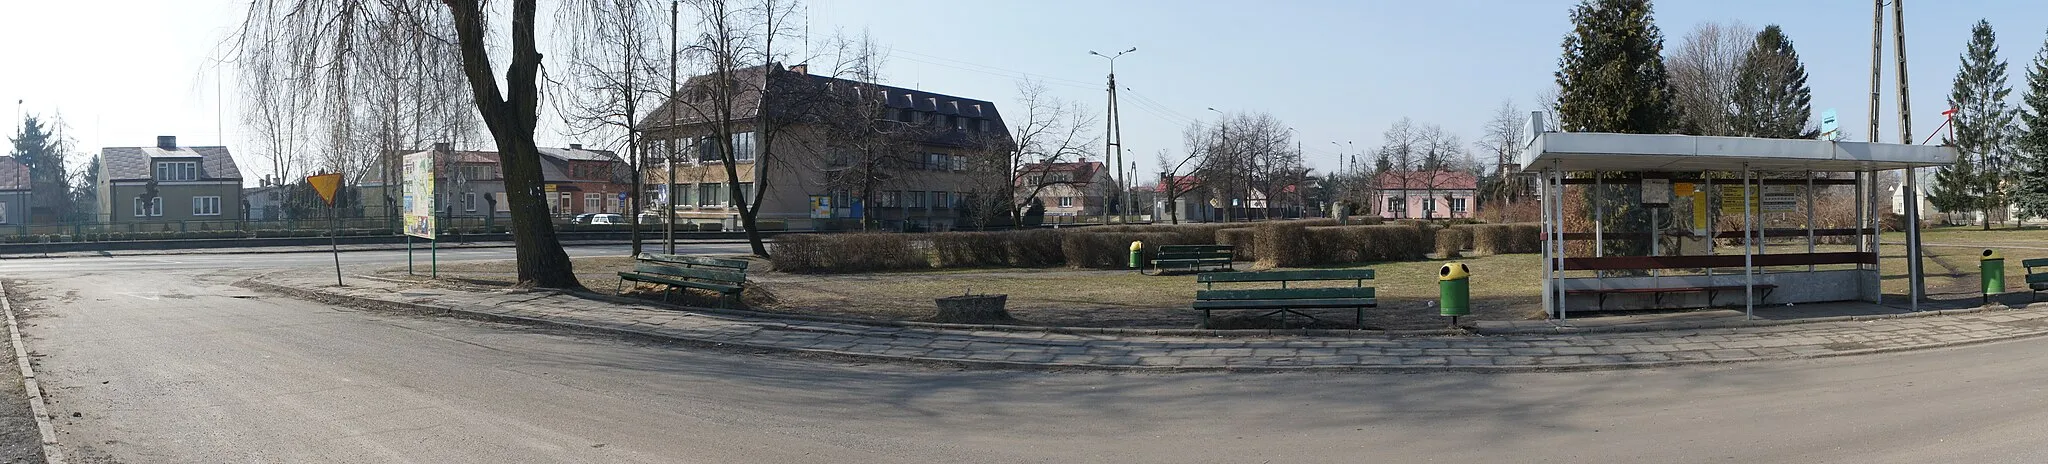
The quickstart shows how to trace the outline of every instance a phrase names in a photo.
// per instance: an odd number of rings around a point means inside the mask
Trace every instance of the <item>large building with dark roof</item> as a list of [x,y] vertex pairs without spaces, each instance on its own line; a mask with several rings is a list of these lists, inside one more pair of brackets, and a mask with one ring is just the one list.
[[[666,101],[636,127],[643,132],[645,193],[650,212],[663,213],[661,198],[667,197],[678,222],[716,223],[738,227],[740,210],[726,183],[730,178],[720,151],[716,125],[730,116],[734,164],[743,200],[758,197],[758,220],[796,229],[858,228],[861,221],[890,230],[945,230],[962,226],[973,206],[1007,201],[1011,171],[1007,157],[1015,143],[993,102],[808,73],[806,64],[785,68],[771,64],[735,70],[724,83],[708,74],[690,78],[676,99]],[[720,110],[716,83],[738,89]],[[763,127],[773,128],[773,147],[761,146],[756,131]],[[667,153],[680,153],[670,179]]]
[[220,146],[195,147],[178,146],[176,136],[159,136],[155,146],[137,147],[106,147],[101,150],[97,186],[99,220],[108,223],[191,221],[231,221],[243,219],[244,206],[241,200],[242,175],[228,149]]

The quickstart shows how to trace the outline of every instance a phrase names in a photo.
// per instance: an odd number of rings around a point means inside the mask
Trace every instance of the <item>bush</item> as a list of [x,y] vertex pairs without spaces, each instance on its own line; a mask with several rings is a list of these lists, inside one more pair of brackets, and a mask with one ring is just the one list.
[[699,223],[694,230],[702,232],[718,232],[723,231],[723,223]]
[[1241,228],[1223,229],[1216,231],[1217,245],[1228,245],[1233,247],[1234,259],[1240,261],[1256,261],[1257,257],[1255,253],[1256,242],[1254,229],[1248,228]]
[[780,236],[774,241],[771,261],[777,271],[796,273],[866,272],[930,268],[930,262],[923,251],[914,246],[910,235],[882,233],[864,233],[860,234],[795,234]]
[[1144,248],[1141,252],[1140,264],[1148,263],[1160,245],[1180,245],[1178,234],[1159,232],[1079,232],[1066,234],[1061,238],[1063,255],[1068,266],[1080,268],[1109,269],[1128,269],[1128,257],[1131,241],[1144,241]]
[[1375,225],[1371,226],[1344,226],[1307,228],[1307,241],[1315,247],[1312,252],[1318,264],[1337,264],[1388,261],[1403,261],[1424,259],[1431,247],[1427,245],[1431,241],[1420,228],[1402,225]]
[[1306,231],[1308,227],[1291,223],[1269,222],[1260,224],[1254,227],[1254,242],[1258,244],[1253,253],[1257,260],[1256,266],[1262,268],[1287,267],[1298,267],[1316,264],[1317,259]]
[[779,220],[770,221],[764,220],[756,220],[756,229],[762,231],[780,231],[787,230],[787,222]]
[[1540,224],[1517,223],[1515,224],[1485,224],[1472,226],[1472,249],[1476,255],[1485,255],[1540,252],[1542,240]]
[[989,232],[950,232],[944,233],[926,234],[937,267],[944,268],[967,267],[993,267],[1011,265],[1012,256],[1002,233]]
[[1004,232],[1000,233],[1008,252],[1011,266],[1022,267],[1050,267],[1063,265],[1067,262],[1064,250],[1063,232],[1054,230],[1038,229]]
[[1438,255],[1445,259],[1456,258],[1459,252],[1467,249],[1471,246],[1473,239],[1473,233],[1469,227],[1450,227],[1435,232],[1435,248]]

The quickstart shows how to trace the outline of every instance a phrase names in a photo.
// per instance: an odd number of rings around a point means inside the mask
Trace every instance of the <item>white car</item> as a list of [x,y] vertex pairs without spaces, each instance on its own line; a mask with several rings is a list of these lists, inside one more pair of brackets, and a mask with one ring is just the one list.
[[626,218],[619,214],[592,214],[588,220],[587,224],[627,224]]

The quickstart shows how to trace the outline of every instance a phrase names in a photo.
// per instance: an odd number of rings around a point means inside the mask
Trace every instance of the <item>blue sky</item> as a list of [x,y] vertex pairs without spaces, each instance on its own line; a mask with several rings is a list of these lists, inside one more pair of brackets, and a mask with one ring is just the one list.
[[[1438,124],[1470,141],[1504,99],[1528,111],[1551,85],[1573,0],[1321,1],[1043,1],[811,0],[811,37],[866,30],[891,51],[884,77],[892,84],[993,101],[1010,113],[1022,112],[1014,102],[1020,72],[1042,80],[1056,95],[1102,109],[1107,62],[1086,52],[1139,48],[1118,61],[1119,83],[1125,87],[1123,131],[1132,159],[1148,173],[1159,150],[1180,151],[1180,132],[1189,121],[1214,119],[1208,109],[1269,112],[1299,130],[1311,164],[1328,171],[1348,140],[1361,152],[1379,144],[1379,134],[1400,117]],[[125,1],[5,2],[0,10],[0,59],[11,71],[0,74],[0,98],[25,100],[25,111],[46,114],[61,109],[84,147],[152,144],[154,135],[179,135],[186,144],[252,145],[250,134],[235,127],[234,82],[225,82],[226,95],[216,94],[210,55],[216,42],[238,22],[242,0]],[[1867,134],[1871,4],[1865,1],[1666,0],[1656,3],[1656,17],[1671,48],[1698,22],[1731,20],[1783,26],[1807,63],[1816,111],[1837,107],[1842,125],[1860,139]],[[2048,29],[2048,3],[2019,0],[1912,0],[1906,6],[1916,140],[1936,127],[1970,24],[1990,17],[2018,88]],[[1892,52],[1887,45],[1882,140],[1897,142]],[[544,127],[541,143],[560,146],[572,142]],[[227,128],[216,124],[217,110],[226,114]]]

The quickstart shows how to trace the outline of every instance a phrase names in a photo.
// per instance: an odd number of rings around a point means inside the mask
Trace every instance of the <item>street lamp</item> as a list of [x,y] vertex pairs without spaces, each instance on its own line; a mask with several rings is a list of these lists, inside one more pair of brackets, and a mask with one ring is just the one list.
[[[1120,127],[1120,115],[1117,103],[1115,75],[1115,62],[1118,57],[1136,51],[1136,46],[1112,55],[1107,55],[1090,50],[1089,54],[1107,59],[1110,63],[1110,72],[1108,76],[1108,108],[1107,113],[1104,161],[1117,170],[1117,189],[1123,189],[1126,179],[1123,167],[1123,154],[1118,150],[1121,146]],[[1108,195],[1105,194],[1103,217],[1104,224],[1108,224]],[[1125,204],[1120,213],[1121,218],[1130,208],[1128,195],[1124,193]],[[1126,216],[1124,222],[1129,223]]]

